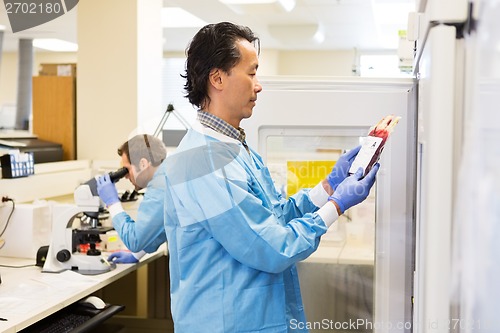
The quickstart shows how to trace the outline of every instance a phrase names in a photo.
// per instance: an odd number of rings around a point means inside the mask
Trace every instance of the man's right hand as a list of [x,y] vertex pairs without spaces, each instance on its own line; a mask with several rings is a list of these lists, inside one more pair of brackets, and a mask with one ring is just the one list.
[[380,165],[377,163],[363,179],[363,168],[359,168],[356,173],[348,177],[342,182],[338,186],[332,196],[329,197],[330,200],[337,204],[341,214],[342,214],[349,208],[360,203],[361,202],[366,199],[375,181],[376,175],[379,169]]
[[138,260],[132,253],[124,251],[117,251],[119,252],[115,252],[111,253],[108,259],[109,262],[122,263],[136,263],[139,261]]

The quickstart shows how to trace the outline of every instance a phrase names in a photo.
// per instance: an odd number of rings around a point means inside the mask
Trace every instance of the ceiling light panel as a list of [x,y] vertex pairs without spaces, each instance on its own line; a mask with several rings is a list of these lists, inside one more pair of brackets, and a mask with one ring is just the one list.
[[33,39],[33,46],[37,48],[43,49],[56,52],[76,52],[78,49],[78,44],[70,42],[65,41],[60,39],[52,39],[48,38],[50,39]]
[[290,12],[295,8],[296,2],[295,0],[218,0],[222,3],[228,6],[230,9],[239,14],[256,14],[266,12],[271,12],[275,13],[284,12]]
[[161,14],[162,27],[167,28],[185,28],[196,27],[200,28],[206,25],[208,23],[203,20],[187,11],[179,7],[163,7]]
[[320,25],[315,23],[310,24],[299,24],[277,25],[269,25],[268,29],[272,37],[284,43],[292,44],[295,42],[313,42],[318,44],[323,42],[325,37],[324,32]]

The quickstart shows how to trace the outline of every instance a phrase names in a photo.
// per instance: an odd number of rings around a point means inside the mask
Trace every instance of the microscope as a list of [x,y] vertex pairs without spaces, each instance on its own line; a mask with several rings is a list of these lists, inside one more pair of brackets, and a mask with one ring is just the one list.
[[[101,254],[100,250],[96,249],[96,244],[101,241],[99,236],[114,228],[107,228],[99,227],[98,223],[99,211],[101,204],[100,198],[97,193],[97,186],[96,179],[92,178],[83,184],[78,186],[74,193],[74,198],[75,204],[57,204],[52,207],[52,235],[51,240],[42,270],[42,272],[49,272],[56,273],[68,270],[72,270],[87,275],[94,275],[104,273],[114,269],[116,265],[107,261]],[[127,168],[122,168],[109,174],[112,182],[116,182],[128,173]],[[89,244],[89,249],[84,253],[77,251],[77,243],[85,242]],[[78,217],[80,217],[81,227],[80,229],[72,229],[73,223]],[[82,227],[84,223],[86,227]]]

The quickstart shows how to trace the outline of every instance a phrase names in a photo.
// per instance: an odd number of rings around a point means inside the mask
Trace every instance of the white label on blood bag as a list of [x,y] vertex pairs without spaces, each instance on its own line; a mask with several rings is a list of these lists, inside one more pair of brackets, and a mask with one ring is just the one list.
[[355,173],[361,166],[363,169],[363,174],[365,174],[368,165],[372,159],[381,143],[384,140],[380,137],[368,136],[361,138],[361,148],[352,164],[350,170],[349,168],[349,173],[351,174]]

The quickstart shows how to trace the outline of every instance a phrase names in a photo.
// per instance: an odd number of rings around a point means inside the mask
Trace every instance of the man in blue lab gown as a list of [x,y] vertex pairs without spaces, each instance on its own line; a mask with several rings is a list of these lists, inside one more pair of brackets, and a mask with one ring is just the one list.
[[113,225],[124,244],[132,253],[123,251],[112,253],[108,259],[120,263],[133,263],[138,261],[144,254],[156,251],[160,245],[166,241],[164,226],[165,171],[164,162],[166,155],[166,148],[161,140],[151,135],[139,134],[122,144],[118,151],[121,158],[121,163],[129,172],[125,177],[133,184],[136,190],[145,189],[145,193],[137,211],[137,216],[135,220],[123,209],[115,186],[111,181],[108,174],[97,178],[97,189],[100,197],[106,204],[112,218]]
[[175,153],[167,157],[166,174],[165,230],[167,235],[170,258],[172,313],[176,333],[211,332],[307,332],[306,324],[295,263],[306,258],[317,249],[321,237],[344,210],[364,200],[374,182],[378,165],[362,180],[362,172],[348,177],[347,172],[357,150],[340,158],[330,176],[312,189],[302,191],[286,200],[276,191],[269,172],[259,155],[246,145],[245,133],[240,127],[240,121],[251,116],[258,94],[263,89],[256,77],[258,65],[258,52],[255,46],[257,39],[250,29],[225,22],[205,26],[194,37],[187,51],[186,74],[186,91],[190,102],[199,108],[197,120],[181,142]]

